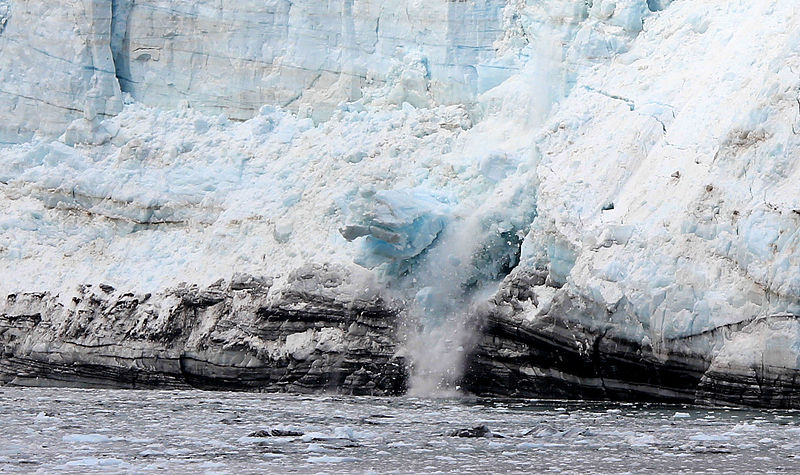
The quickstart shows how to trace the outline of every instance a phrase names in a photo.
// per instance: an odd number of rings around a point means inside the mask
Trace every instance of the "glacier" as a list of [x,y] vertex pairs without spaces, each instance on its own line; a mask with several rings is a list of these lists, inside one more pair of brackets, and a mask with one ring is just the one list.
[[[796,407],[800,369],[800,168],[797,161],[800,125],[800,10],[789,2],[731,0],[492,0],[382,3],[368,0],[235,2],[140,0],[70,0],[53,5],[35,0],[0,0],[0,280],[0,381],[21,385],[70,380],[70,364],[84,365],[84,384],[198,384],[209,387],[234,385],[242,368],[282,368],[282,381],[255,378],[270,388],[330,385],[394,393],[418,372],[480,394],[638,399]],[[281,329],[270,326],[277,317],[288,319]],[[388,382],[374,376],[382,372],[396,376]]]

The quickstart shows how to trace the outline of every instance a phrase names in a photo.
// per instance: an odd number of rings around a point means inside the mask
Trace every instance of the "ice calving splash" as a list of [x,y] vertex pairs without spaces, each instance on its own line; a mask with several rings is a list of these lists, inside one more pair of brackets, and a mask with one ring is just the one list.
[[498,283],[518,264],[521,243],[535,212],[535,191],[533,181],[515,175],[499,184],[496,194],[475,209],[469,209],[463,218],[455,221],[443,233],[438,244],[428,251],[411,279],[413,298],[410,307],[411,319],[420,323],[420,331],[409,335],[408,346],[412,364],[410,390],[412,394],[447,395],[455,391],[463,369],[463,360],[472,345],[474,328],[470,318],[473,304],[486,301],[497,289]]
[[[489,192],[475,193],[477,199],[460,204],[432,248],[425,252],[407,282],[406,294],[412,294],[409,319],[418,324],[407,336],[406,348],[411,361],[410,395],[448,397],[460,393],[459,381],[465,369],[463,363],[476,342],[476,322],[471,318],[477,305],[490,299],[497,290],[500,282],[519,262],[522,243],[536,215],[537,166],[541,158],[535,144],[535,131],[543,125],[553,107],[568,89],[563,60],[564,49],[553,30],[543,29],[537,41],[536,58],[528,63],[521,73],[506,84],[484,94],[486,104],[497,100],[503,105],[491,113],[491,119],[466,132],[462,144],[464,150],[481,151],[482,155],[469,160],[489,186]],[[504,132],[513,139],[504,141],[497,151],[488,151],[483,140],[492,133],[485,129],[506,119]],[[509,88],[519,87],[521,82],[523,90],[504,98]],[[470,187],[468,178],[463,181]]]
[[472,180],[481,181],[486,188],[480,201],[465,196],[461,203],[423,190],[363,190],[350,207],[351,215],[340,233],[349,241],[358,240],[359,252],[354,261],[381,274],[388,286],[406,301],[407,352],[412,364],[412,393],[429,395],[443,392],[448,395],[460,376],[461,360],[472,336],[466,321],[473,298],[484,300],[496,287],[497,283],[518,263],[521,243],[535,212],[535,180],[520,171],[530,169],[523,163],[531,157],[494,154],[466,172]]

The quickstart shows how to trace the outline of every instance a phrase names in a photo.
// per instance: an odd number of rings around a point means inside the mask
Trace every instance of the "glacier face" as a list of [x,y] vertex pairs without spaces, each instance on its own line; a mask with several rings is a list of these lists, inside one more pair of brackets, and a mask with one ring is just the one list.
[[[463,313],[469,296],[486,301],[509,272],[493,302],[492,318],[543,333],[542,321],[581,329],[568,337],[581,356],[606,336],[657,365],[682,358],[695,364],[708,389],[732,374],[757,381],[780,380],[800,368],[800,345],[794,316],[800,315],[800,171],[798,167],[800,12],[787,1],[597,0],[417,2],[222,2],[148,1],[67,1],[51,7],[34,1],[0,2],[0,105],[3,141],[24,143],[5,146],[0,157],[0,197],[6,210],[0,222],[0,256],[7,270],[0,284],[2,293],[49,290],[67,302],[78,284],[103,282],[139,292],[158,292],[186,281],[206,285],[239,271],[276,278],[275,293],[290,271],[311,262],[366,267],[408,305],[429,314]],[[522,375],[542,377],[542,370],[518,348],[503,350],[518,360],[504,363]],[[549,378],[581,379],[554,365]]]
[[[4,2],[3,29],[0,44],[4,87],[0,108],[15,119],[4,125],[0,139],[9,142],[29,139],[36,132],[58,136],[70,121],[85,116],[89,121],[118,113],[121,105],[120,88],[139,102],[154,107],[173,108],[185,103],[209,113],[220,113],[237,120],[249,119],[265,104],[277,105],[317,120],[327,120],[340,102],[357,100],[384,86],[379,96],[396,104],[407,102],[419,106],[467,103],[511,75],[515,64],[495,58],[493,44],[502,34],[502,0],[398,4],[388,5],[383,2],[344,0],[340,2],[292,1],[285,0],[236,2],[229,5],[214,1],[190,1],[74,0],[54,6],[38,1]],[[44,123],[32,118],[48,118]]]
[[0,123],[0,143],[14,142],[31,138],[35,132],[60,135],[73,120],[83,118],[93,121],[116,114],[122,110],[122,100],[110,47],[112,11],[109,2],[98,0],[71,0],[54,4],[33,0],[0,2],[0,113],[3,119]]
[[432,102],[459,103],[470,100],[509,75],[502,64],[496,64],[492,44],[502,34],[501,14],[504,3],[498,0],[459,2],[416,2],[388,4],[384,2],[347,0],[327,2],[304,0],[244,1],[229,5],[210,1],[120,1],[114,1],[113,48],[122,89],[142,103],[160,107],[174,107],[184,100],[210,112],[224,112],[231,118],[248,119],[265,103],[274,104],[320,119],[328,118],[339,102],[360,99],[368,86],[384,85],[391,76],[402,76],[403,85],[391,95],[396,103],[406,101],[419,106]]

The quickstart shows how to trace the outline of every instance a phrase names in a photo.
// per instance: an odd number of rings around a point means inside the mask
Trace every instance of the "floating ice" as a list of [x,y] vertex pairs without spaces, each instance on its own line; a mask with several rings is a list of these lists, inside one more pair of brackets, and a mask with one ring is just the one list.
[[690,440],[697,441],[705,442],[710,441],[712,442],[717,441],[729,441],[731,438],[725,435],[709,434],[699,433],[689,437]]
[[122,460],[111,458],[101,458],[87,457],[89,458],[84,458],[67,462],[66,465],[70,467],[113,467],[118,469],[120,468],[129,467],[130,465]]
[[111,442],[111,438],[105,435],[99,434],[72,434],[63,436],[62,439],[64,442],[81,443],[106,443]]
[[325,456],[319,456],[315,457],[309,457],[306,462],[313,463],[348,463],[357,462],[359,459],[352,457],[347,457]]

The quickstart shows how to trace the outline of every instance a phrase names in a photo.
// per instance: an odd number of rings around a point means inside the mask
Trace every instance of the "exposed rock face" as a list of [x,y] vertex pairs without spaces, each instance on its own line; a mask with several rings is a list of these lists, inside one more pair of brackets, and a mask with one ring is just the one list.
[[9,296],[0,311],[0,382],[17,385],[49,386],[54,385],[136,388],[181,388],[312,391],[327,390],[356,394],[397,394],[405,390],[405,366],[402,359],[395,356],[394,330],[396,314],[377,294],[358,293],[336,269],[313,265],[295,272],[281,292],[270,292],[272,281],[239,275],[229,282],[220,282],[208,288],[183,287],[158,295],[137,295],[118,292],[109,286],[87,287],[66,307],[48,294],[22,294]]
[[683,337],[658,341],[632,339],[629,328],[617,324],[628,309],[622,308],[611,311],[594,303],[559,291],[547,310],[536,313],[537,306],[542,306],[532,294],[536,278],[518,275],[509,279],[490,308],[481,318],[482,335],[469,362],[464,381],[469,390],[479,394],[521,397],[573,398],[739,405],[790,408],[800,407],[800,372],[797,368],[797,354],[784,342],[796,338],[800,325],[800,316],[785,314],[746,320]]
[[[139,388],[184,388],[281,391],[338,391],[349,394],[396,395],[406,391],[407,367],[398,343],[400,310],[374,291],[346,277],[344,269],[333,266],[307,266],[292,273],[281,289],[273,289],[273,280],[240,274],[206,288],[185,285],[159,295],[124,293],[106,285],[83,287],[70,306],[43,292],[9,295],[0,310],[0,383],[27,386],[69,386]],[[800,371],[794,368],[797,356],[786,342],[800,334],[800,316],[787,314],[748,320],[676,339],[633,341],[625,327],[614,323],[626,310],[613,311],[560,290],[543,312],[534,291],[542,288],[544,276],[516,271],[506,281],[492,303],[480,314],[479,336],[462,382],[466,390],[484,396],[603,399],[800,408]]]

